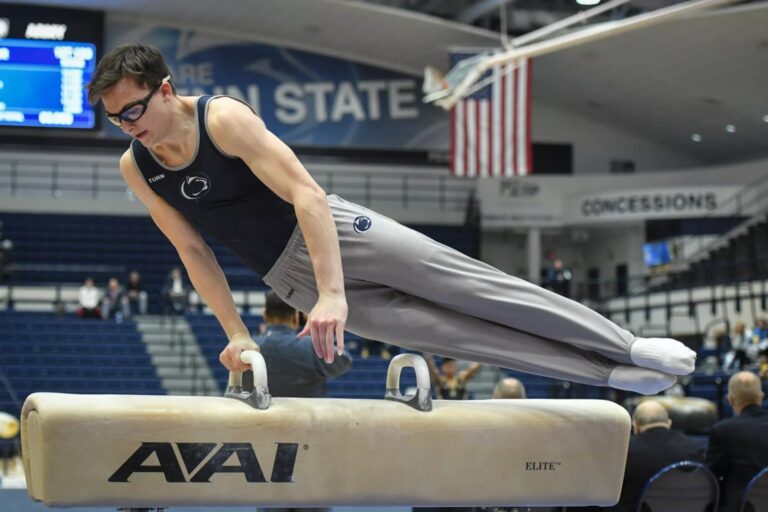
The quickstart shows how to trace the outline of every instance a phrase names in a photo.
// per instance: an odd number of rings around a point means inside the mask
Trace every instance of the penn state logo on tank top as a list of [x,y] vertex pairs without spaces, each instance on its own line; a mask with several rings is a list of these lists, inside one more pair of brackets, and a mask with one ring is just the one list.
[[191,161],[176,167],[167,166],[137,140],[131,142],[131,151],[135,163],[151,189],[202,231],[212,236],[235,253],[260,275],[264,275],[278,259],[286,245],[296,225],[294,208],[279,197],[261,182],[241,159],[223,153],[208,134],[206,120],[208,108],[216,96],[200,96],[196,106],[197,141],[195,153]]
[[201,173],[196,173],[186,177],[181,181],[180,190],[183,197],[189,200],[195,200],[204,197],[209,191],[211,187],[211,182],[209,177]]

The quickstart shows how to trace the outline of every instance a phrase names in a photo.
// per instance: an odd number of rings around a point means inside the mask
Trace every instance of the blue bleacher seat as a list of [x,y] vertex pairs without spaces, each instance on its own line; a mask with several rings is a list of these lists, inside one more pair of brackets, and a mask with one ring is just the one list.
[[[165,393],[134,322],[117,323],[110,321],[85,320],[72,317],[57,317],[50,313],[37,313],[2,311],[0,315],[0,370],[19,400],[23,401],[30,393],[38,392],[160,394]],[[14,398],[4,386],[0,386],[0,410],[16,415],[20,412]]]

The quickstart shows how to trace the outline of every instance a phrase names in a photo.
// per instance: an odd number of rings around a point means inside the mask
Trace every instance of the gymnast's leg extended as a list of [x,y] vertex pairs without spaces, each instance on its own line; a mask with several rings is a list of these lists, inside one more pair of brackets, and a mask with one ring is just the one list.
[[[351,203],[332,197],[331,201],[342,247],[349,246],[343,253],[345,276],[379,283],[441,305],[446,308],[601,354],[618,362],[638,365],[677,375],[690,373],[694,370],[695,353],[677,341],[639,338],[584,305],[507,274],[434,241],[387,218]],[[363,233],[357,233],[353,228],[354,219],[362,214],[371,216],[371,227]]]
[[[527,369],[535,374],[550,370],[550,363],[537,361],[537,352],[529,346],[520,346],[521,335],[531,342],[550,344],[565,354],[599,355],[604,364],[602,383],[626,389],[638,386],[643,389],[649,374],[636,367],[653,369],[660,383],[671,383],[668,374],[686,374],[692,372],[696,354],[677,341],[638,338],[587,307],[507,274],[449,248],[370,210],[331,196],[329,201],[337,225],[350,307],[349,329],[362,335],[412,348],[412,344],[432,340],[439,347],[431,347],[431,351],[448,355],[449,345],[478,337],[476,319],[485,321],[485,325],[497,324],[509,330],[490,329],[502,339],[482,341],[489,346],[484,360],[480,346],[472,345],[471,352],[460,357],[520,369],[521,358],[528,365],[541,366],[540,370]],[[286,287],[285,294],[316,295],[311,263],[299,231],[265,280],[280,294],[280,286]],[[402,302],[439,316],[444,308],[460,322],[450,322],[459,335],[441,342],[435,330],[437,316],[431,323],[418,314],[417,318],[393,317],[382,313],[381,309],[396,305],[393,299],[400,296],[387,293],[387,288],[396,291],[409,301]],[[546,375],[595,384],[593,371],[585,369],[584,379],[578,379],[579,364],[568,370],[569,375]],[[350,294],[356,283],[367,283],[372,286],[365,295]],[[375,315],[384,315],[393,322],[374,328]],[[371,290],[375,290],[387,300],[370,300]],[[543,350],[541,357],[552,357],[550,350]],[[508,362],[501,362],[506,356],[512,356]],[[613,373],[612,382],[608,382],[608,374]],[[300,309],[312,306],[301,304]]]
[[[675,383],[674,376],[653,370],[620,364],[597,353],[584,350],[479,318],[463,314],[385,286],[347,278],[345,282],[349,312],[347,329],[361,336],[390,343],[410,349],[462,359],[467,359],[539,375],[593,385],[608,386],[648,394],[657,393]],[[270,283],[275,291],[299,310],[310,310],[317,300],[317,292],[311,279],[304,281],[289,278],[296,273],[285,273],[279,277],[273,275]]]
[[593,385],[608,386],[648,394],[658,393],[674,384],[675,377],[655,370],[620,364],[596,352],[588,351],[480,318],[460,313],[415,296],[383,286],[352,280],[347,280],[347,294],[350,305],[349,330],[365,337],[381,340],[415,350],[495,365],[539,375]]

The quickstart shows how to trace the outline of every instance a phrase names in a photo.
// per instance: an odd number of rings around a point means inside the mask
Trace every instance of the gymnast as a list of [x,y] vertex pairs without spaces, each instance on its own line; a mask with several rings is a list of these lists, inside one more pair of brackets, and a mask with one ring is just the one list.
[[466,256],[369,209],[325,193],[292,152],[246,104],[228,96],[178,96],[168,66],[158,48],[140,44],[121,45],[102,58],[87,88],[90,102],[102,101],[108,119],[133,138],[120,160],[120,173],[136,196],[146,205],[153,220],[175,247],[198,293],[213,311],[229,340],[219,359],[230,372],[248,369],[239,357],[242,350],[257,349],[237,311],[225,276],[200,232],[208,233],[234,252],[289,304],[309,315],[302,335],[310,335],[317,355],[329,362],[343,349],[345,329],[361,336],[424,352],[485,363],[559,379],[650,394],[672,387],[677,377],[694,371],[696,353],[674,339],[637,337],[587,307]]

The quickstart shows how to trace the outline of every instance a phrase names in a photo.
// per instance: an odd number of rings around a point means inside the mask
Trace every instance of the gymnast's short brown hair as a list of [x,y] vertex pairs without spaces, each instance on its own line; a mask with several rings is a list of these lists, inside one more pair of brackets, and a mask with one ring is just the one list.
[[[125,44],[117,47],[101,59],[93,76],[87,87],[89,102],[94,103],[98,101],[102,94],[111,88],[123,78],[130,77],[141,87],[146,87],[150,88],[159,85],[166,77],[171,76],[170,70],[160,50],[154,46],[141,44]],[[171,83],[174,93],[175,89]]]

